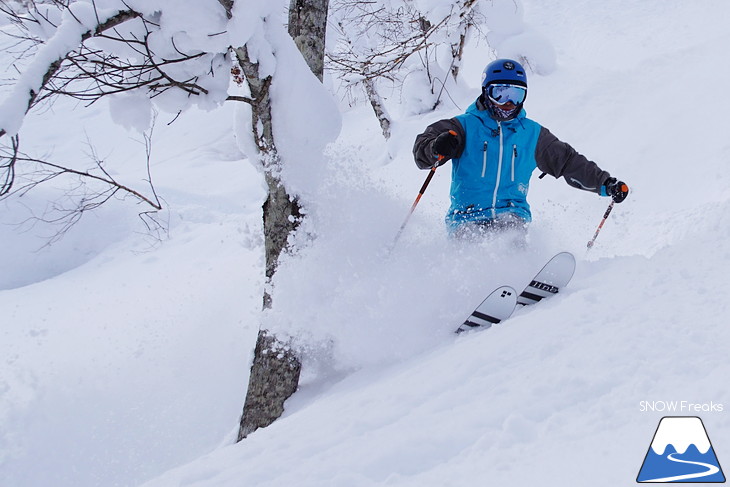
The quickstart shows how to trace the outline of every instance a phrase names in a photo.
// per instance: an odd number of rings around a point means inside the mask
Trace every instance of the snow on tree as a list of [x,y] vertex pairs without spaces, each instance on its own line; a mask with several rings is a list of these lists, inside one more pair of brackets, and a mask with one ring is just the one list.
[[[319,172],[315,164],[322,159],[323,146],[339,134],[340,117],[332,98],[314,76],[285,29],[282,15],[286,10],[283,1],[261,2],[254,0],[51,0],[47,3],[31,2],[26,6],[3,0],[0,10],[14,22],[16,35],[32,55],[18,63],[19,75],[10,93],[0,106],[0,137],[11,140],[1,167],[5,174],[3,194],[12,196],[16,173],[26,171],[24,176],[34,177],[22,164],[39,161],[23,156],[18,145],[25,115],[39,104],[59,96],[69,96],[92,103],[106,97],[117,98],[109,104],[114,120],[142,131],[149,129],[152,109],[181,115],[192,106],[211,111],[229,100],[243,102],[233,126],[243,151],[260,167],[270,191],[263,209],[268,286],[264,296],[264,307],[272,306],[272,281],[278,259],[303,215],[300,196]],[[262,326],[257,352],[274,358],[268,365],[269,382],[284,384],[284,395],[296,389],[298,361],[293,351]],[[286,397],[266,395],[260,407],[270,414],[263,423],[254,423],[254,428],[268,423],[281,413],[271,401],[282,404]],[[231,84],[231,71],[239,76],[240,88]],[[264,392],[274,389],[265,385],[259,389]],[[290,376],[276,376],[280,372]]]
[[479,2],[478,7],[484,19],[488,32],[487,37],[490,47],[495,50],[498,57],[516,59],[537,74],[548,75],[556,68],[556,55],[554,49],[548,39],[524,21],[524,8],[521,1],[501,0],[494,0],[489,2]]
[[383,83],[400,86],[414,113],[421,113],[436,109],[446,92],[456,79],[466,37],[474,24],[473,11],[476,0],[460,0],[452,4],[410,0],[397,1],[383,0],[364,2],[353,0],[336,0],[333,5],[334,21],[337,31],[337,40],[328,52],[329,66],[343,81],[346,89],[362,86],[381,126],[384,137],[389,139],[392,116],[388,114],[381,93]]

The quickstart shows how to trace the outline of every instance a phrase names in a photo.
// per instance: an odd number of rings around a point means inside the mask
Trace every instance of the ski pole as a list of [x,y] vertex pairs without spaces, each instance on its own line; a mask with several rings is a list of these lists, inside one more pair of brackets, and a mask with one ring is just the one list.
[[587,249],[590,250],[593,246],[598,235],[606,221],[612,210],[616,202],[612,200],[604,214],[603,218],[598,227],[592,239],[587,243]]
[[420,200],[434,175],[439,162],[444,158],[439,155],[437,162],[430,170],[422,186],[405,219],[399,229],[391,246],[391,251],[393,247],[394,248],[401,235]]
[[[390,248],[391,252],[393,248],[394,248],[414,211],[434,175],[437,168],[445,157],[439,153],[436,163],[431,168],[423,184],[404,221],[398,231]],[[452,130],[448,130],[453,136],[457,136],[456,132]]]

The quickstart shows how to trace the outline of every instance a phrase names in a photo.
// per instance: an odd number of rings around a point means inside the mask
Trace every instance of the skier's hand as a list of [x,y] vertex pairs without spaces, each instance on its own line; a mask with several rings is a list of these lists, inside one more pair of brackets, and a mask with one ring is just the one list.
[[608,178],[604,184],[605,192],[606,195],[611,197],[615,203],[619,203],[623,202],[627,197],[629,193],[629,187],[622,181],[618,180],[615,178]]
[[446,132],[444,132],[437,136],[433,143],[433,151],[435,160],[435,165],[440,165],[457,155],[459,147],[459,142],[456,131],[450,130]]

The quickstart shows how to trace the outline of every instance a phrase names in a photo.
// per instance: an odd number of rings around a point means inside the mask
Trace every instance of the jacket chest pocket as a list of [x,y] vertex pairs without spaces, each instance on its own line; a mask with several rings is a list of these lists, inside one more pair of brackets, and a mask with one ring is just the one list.
[[517,161],[518,157],[518,153],[517,146],[513,144],[512,149],[511,158],[510,169],[511,181],[514,182],[515,180],[515,168]]
[[487,153],[488,155],[488,141],[484,141],[483,143],[482,158],[482,166],[481,177],[484,178],[486,174],[487,162],[488,158]]

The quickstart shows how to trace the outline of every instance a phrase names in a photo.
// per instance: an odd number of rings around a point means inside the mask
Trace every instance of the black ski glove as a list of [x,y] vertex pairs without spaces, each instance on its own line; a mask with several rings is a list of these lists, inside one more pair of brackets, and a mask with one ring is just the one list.
[[456,132],[449,130],[451,131],[444,132],[437,136],[432,145],[434,156],[437,159],[435,163],[436,165],[440,165],[457,155],[459,143]]
[[629,193],[629,187],[622,181],[618,180],[615,178],[610,178],[606,180],[603,186],[606,195],[611,197],[615,203],[619,203],[623,202],[627,197]]

